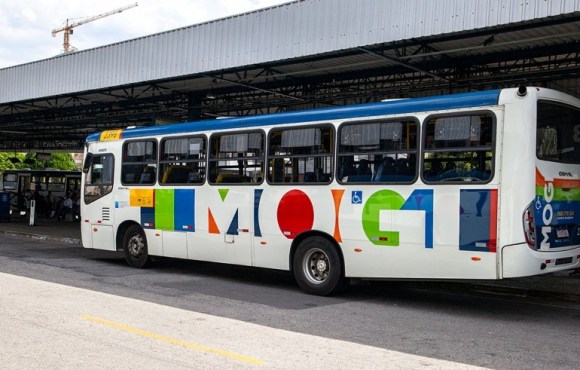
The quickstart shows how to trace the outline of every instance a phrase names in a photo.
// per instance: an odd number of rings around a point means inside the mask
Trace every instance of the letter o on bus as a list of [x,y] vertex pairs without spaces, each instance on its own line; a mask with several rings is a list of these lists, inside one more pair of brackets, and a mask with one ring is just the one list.
[[[553,212],[552,205],[551,204],[547,204],[544,208],[542,214],[542,218],[544,225],[549,225],[552,221],[553,216]],[[549,213],[549,218],[548,215],[548,211]]]

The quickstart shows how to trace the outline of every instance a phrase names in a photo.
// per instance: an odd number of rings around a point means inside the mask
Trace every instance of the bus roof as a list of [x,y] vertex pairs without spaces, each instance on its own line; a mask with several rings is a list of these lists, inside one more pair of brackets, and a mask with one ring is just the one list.
[[[126,139],[152,136],[209,131],[214,130],[235,129],[296,123],[378,116],[443,110],[497,105],[501,90],[490,90],[488,91],[476,92],[407,99],[365,104],[297,111],[272,114],[239,117],[220,120],[208,120],[160,126],[153,126],[119,130],[118,138]],[[102,133],[95,133],[87,136],[87,142],[99,141]]]

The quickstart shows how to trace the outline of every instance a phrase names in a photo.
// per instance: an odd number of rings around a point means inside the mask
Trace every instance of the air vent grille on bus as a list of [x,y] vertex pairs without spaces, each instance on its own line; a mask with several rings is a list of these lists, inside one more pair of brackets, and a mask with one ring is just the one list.
[[106,207],[107,208],[102,208],[102,220],[105,221],[109,221],[110,219],[110,208]]

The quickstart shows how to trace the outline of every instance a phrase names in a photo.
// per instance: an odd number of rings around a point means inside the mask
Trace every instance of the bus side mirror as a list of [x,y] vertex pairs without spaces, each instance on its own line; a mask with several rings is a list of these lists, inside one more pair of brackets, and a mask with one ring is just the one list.
[[91,153],[87,153],[87,154],[84,161],[82,172],[86,174],[88,173],[91,167],[93,158],[93,154]]

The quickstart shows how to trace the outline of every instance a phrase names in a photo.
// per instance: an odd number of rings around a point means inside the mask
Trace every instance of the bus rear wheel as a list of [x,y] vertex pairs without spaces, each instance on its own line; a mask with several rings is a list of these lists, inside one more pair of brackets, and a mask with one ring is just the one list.
[[293,269],[295,278],[299,286],[307,293],[312,294],[325,296],[335,293],[344,287],[345,281],[342,263],[338,252],[335,247],[328,239],[318,236],[306,238],[298,247],[293,258]]
[[145,235],[141,227],[137,225],[131,225],[125,232],[123,240],[123,248],[125,259],[129,266],[139,268],[143,268],[149,266],[151,262],[151,259],[148,253],[147,243]]

